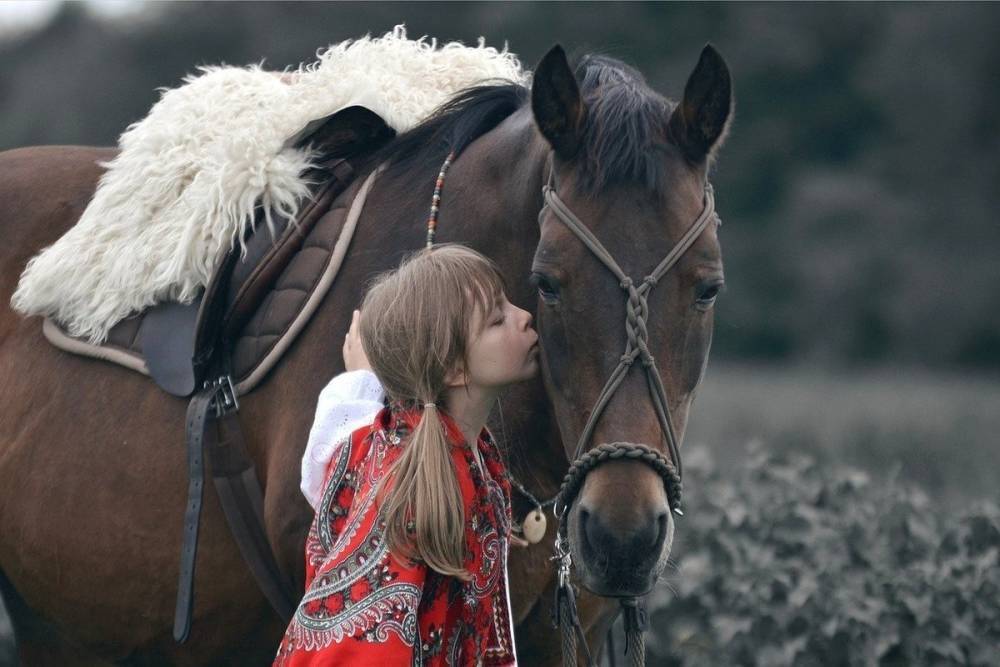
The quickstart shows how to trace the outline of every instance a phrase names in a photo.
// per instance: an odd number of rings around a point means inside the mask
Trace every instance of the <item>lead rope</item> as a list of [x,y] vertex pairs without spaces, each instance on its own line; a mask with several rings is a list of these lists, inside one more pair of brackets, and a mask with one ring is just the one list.
[[626,641],[625,654],[630,657],[629,664],[635,667],[642,667],[645,663],[645,646],[643,638],[643,633],[648,626],[648,617],[645,609],[636,597],[622,599],[620,603],[623,614]]
[[565,522],[560,520],[554,547],[557,554],[551,558],[558,561],[557,570],[558,579],[552,615],[553,626],[561,629],[563,663],[564,667],[578,667],[578,639],[583,648],[587,667],[595,667],[578,615],[575,592],[570,580],[571,558],[568,542],[565,536]]

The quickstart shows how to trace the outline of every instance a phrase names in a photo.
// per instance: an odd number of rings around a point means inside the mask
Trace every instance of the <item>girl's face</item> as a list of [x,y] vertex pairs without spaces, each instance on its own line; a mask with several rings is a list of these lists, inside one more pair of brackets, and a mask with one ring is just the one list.
[[472,334],[467,352],[468,366],[466,377],[468,384],[489,390],[500,389],[508,385],[529,379],[537,373],[539,365],[538,335],[532,327],[532,317],[530,313],[510,303],[502,294],[491,311],[484,315],[477,313],[471,325]]

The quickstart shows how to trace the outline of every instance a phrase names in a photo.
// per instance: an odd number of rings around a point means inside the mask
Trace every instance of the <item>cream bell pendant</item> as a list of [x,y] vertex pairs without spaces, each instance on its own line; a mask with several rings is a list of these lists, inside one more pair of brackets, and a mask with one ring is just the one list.
[[525,540],[532,544],[536,544],[542,540],[545,535],[547,526],[547,520],[541,508],[536,508],[527,514],[522,524],[522,530]]

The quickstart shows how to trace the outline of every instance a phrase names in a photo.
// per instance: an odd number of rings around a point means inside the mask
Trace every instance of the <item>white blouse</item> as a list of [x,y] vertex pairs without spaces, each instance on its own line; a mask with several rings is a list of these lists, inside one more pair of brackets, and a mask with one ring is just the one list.
[[374,373],[368,370],[359,370],[343,373],[331,379],[319,395],[315,416],[303,457],[301,471],[302,476],[300,488],[314,510],[318,507],[328,466],[336,451],[356,429],[370,425],[383,406],[384,390]]

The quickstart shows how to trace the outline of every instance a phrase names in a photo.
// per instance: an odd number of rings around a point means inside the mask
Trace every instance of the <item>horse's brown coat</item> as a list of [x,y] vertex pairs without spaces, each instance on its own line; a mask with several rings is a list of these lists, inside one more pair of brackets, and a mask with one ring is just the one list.
[[[94,162],[111,157],[110,149],[52,147],[0,153],[0,469],[0,584],[12,615],[24,664],[130,660],[145,664],[261,663],[272,656],[283,629],[259,592],[230,537],[214,493],[206,493],[196,578],[194,622],[189,643],[176,647],[170,636],[186,485],[183,440],[185,401],[167,396],[144,377],[112,365],[59,352],[42,339],[39,318],[21,319],[6,306],[26,260],[74,224],[102,173]],[[422,244],[428,203],[439,165],[428,165],[420,189],[390,178],[375,184],[342,271],[313,319],[273,374],[242,402],[240,416],[265,492],[266,526],[280,566],[302,582],[302,544],[312,513],[298,489],[299,465],[319,391],[342,367],[338,343],[367,280]],[[552,312],[539,313],[538,324],[549,366],[547,388],[541,380],[513,388],[503,400],[503,420],[492,427],[510,447],[513,473],[539,497],[551,497],[558,487],[581,415],[604,380],[603,350],[620,350],[621,293],[598,264],[570,241],[559,241],[572,263],[560,265],[587,288],[586,298],[566,303],[563,318],[579,327],[570,350],[560,350],[560,332],[552,327]],[[541,307],[527,280],[540,239],[537,217],[550,147],[526,106],[470,145],[449,170],[438,226],[438,242],[461,241],[495,258],[509,279],[512,302],[535,311]],[[638,188],[614,188],[598,201],[562,195],[582,220],[606,220],[594,228],[627,270],[660,256],[696,214],[706,168],[683,160],[679,151],[665,157],[672,182],[663,184],[671,196],[654,202]],[[710,341],[710,323],[691,315],[688,295],[708,269],[722,271],[715,236],[699,241],[663,291],[651,329],[680,436]],[[554,532],[552,522],[545,541],[513,552],[510,576],[519,658],[527,665],[559,663],[559,643],[548,621],[554,585],[550,557]],[[600,437],[659,443],[645,387],[629,380],[601,422]],[[588,481],[589,493],[614,501],[623,488],[633,503],[661,483],[627,464],[615,464]],[[616,606],[613,600],[582,593],[580,613],[592,647],[598,645]],[[575,386],[568,393],[550,383],[571,371]],[[572,162],[559,164],[562,182],[572,183]],[[614,515],[631,521],[627,507],[616,505]],[[516,495],[515,513],[530,508]],[[353,197],[358,182],[340,196]]]

